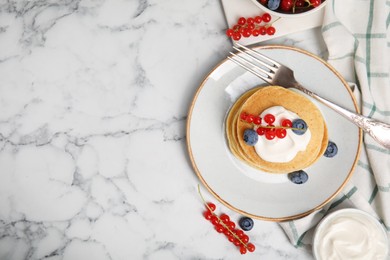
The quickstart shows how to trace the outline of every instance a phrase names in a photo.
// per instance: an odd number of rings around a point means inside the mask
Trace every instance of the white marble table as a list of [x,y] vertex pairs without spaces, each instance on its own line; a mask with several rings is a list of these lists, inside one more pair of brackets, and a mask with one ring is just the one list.
[[[198,180],[192,168],[187,155],[185,128],[188,107],[199,84],[209,71],[227,55],[231,45],[224,32],[226,25],[219,1],[181,1],[177,0],[159,1],[136,0],[120,1],[45,1],[1,1],[0,6],[0,259],[65,259],[92,259],[96,260],[145,259],[240,259],[240,252],[222,236],[216,232],[202,216],[203,206],[197,191]],[[313,259],[310,251],[294,248],[276,223],[255,220],[255,228],[248,233],[257,250],[246,255],[241,259]],[[296,46],[322,56],[327,53],[318,29],[314,29],[267,42]],[[236,220],[241,216],[217,203],[218,207]],[[216,201],[204,190],[206,198]]]

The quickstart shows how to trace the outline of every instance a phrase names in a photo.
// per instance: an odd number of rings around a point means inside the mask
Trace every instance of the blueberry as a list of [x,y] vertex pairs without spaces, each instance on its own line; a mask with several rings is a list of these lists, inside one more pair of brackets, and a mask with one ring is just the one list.
[[306,131],[307,129],[307,125],[306,122],[302,119],[295,119],[294,121],[293,119],[292,126],[293,128],[297,128],[301,130],[292,129],[294,130],[292,130],[295,134],[299,135],[303,135]]
[[254,221],[251,218],[247,217],[243,217],[241,218],[240,218],[238,223],[241,228],[245,231],[248,231],[252,229],[254,225]]
[[328,141],[328,144],[324,154],[325,157],[331,158],[333,157],[338,153],[338,149],[337,145],[333,142],[332,141]]
[[280,3],[280,0],[269,0],[267,5],[270,10],[275,10],[279,7]]
[[252,129],[247,129],[244,131],[243,138],[244,142],[248,145],[250,146],[254,146],[257,143],[258,139],[258,135],[256,131]]
[[289,177],[290,181],[296,184],[301,184],[305,183],[308,179],[308,175],[305,171],[301,170],[297,170],[299,171],[295,171],[288,174],[288,179]]

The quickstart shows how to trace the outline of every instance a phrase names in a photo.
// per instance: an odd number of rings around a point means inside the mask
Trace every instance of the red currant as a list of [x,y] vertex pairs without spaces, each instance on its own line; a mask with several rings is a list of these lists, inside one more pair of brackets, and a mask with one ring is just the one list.
[[254,116],[252,115],[248,115],[247,119],[246,117],[246,122],[251,123],[253,123],[254,119]]
[[244,234],[241,239],[241,241],[245,243],[249,242],[249,236],[245,234]]
[[238,228],[235,232],[238,237],[241,238],[245,235],[243,231],[239,229]]
[[292,121],[288,119],[284,119],[281,124],[281,126],[286,127],[292,127]]
[[266,114],[264,117],[264,121],[269,124],[271,124],[275,122],[275,116],[271,114]]
[[262,22],[262,17],[260,16],[256,16],[254,19],[255,23],[259,23],[258,24]]
[[221,214],[220,218],[225,224],[230,221],[230,217],[226,214]]
[[228,236],[228,240],[231,242],[234,242],[234,237],[232,236]]
[[237,246],[240,246],[241,244],[241,243],[238,239],[234,239],[233,244]]
[[216,224],[215,226],[215,230],[219,233],[225,232],[224,231],[225,227],[224,229],[223,225],[219,224]]
[[226,30],[226,34],[228,37],[232,37],[234,32],[234,30],[232,29],[228,29]]
[[279,129],[276,129],[275,133],[278,138],[282,139],[286,137],[287,133],[286,129],[281,128],[277,128]]
[[246,20],[247,24],[253,24],[255,22],[254,18],[251,17],[247,18],[247,22]]
[[266,28],[263,26],[262,25],[259,29],[260,36],[261,35],[266,35]]
[[317,7],[321,4],[321,0],[310,0],[310,2],[313,7]]
[[259,116],[255,116],[254,119],[253,123],[257,125],[260,125],[261,123],[261,118]]
[[260,31],[258,29],[254,29],[252,32],[252,35],[255,36],[255,37],[260,35]]
[[252,33],[252,32],[249,28],[245,28],[242,33],[242,36],[246,38],[250,37]]
[[255,247],[252,243],[248,243],[247,246],[248,251],[250,252],[254,252],[255,251]]
[[219,222],[218,218],[214,215],[213,215],[210,220],[213,225],[217,225]]
[[210,220],[211,220],[211,219],[213,215],[209,210],[208,210],[203,213],[203,214],[205,218],[205,219]]
[[230,230],[234,230],[236,226],[234,222],[232,221],[230,221],[226,224]]
[[244,25],[246,23],[246,19],[244,17],[240,17],[238,20],[237,24],[240,25]]
[[305,0],[297,0],[295,3],[295,7],[304,7],[306,3]]
[[240,249],[240,253],[242,254],[246,254],[247,252],[247,250],[245,246],[241,246]]
[[262,20],[266,23],[270,22],[271,20],[271,15],[268,13],[264,13],[262,16]]
[[240,115],[240,119],[245,120],[247,119],[248,115],[246,112],[242,112]]
[[265,128],[260,127],[256,129],[257,134],[261,136],[265,134],[266,130],[266,128]]
[[229,237],[233,237],[232,233],[229,231],[230,230],[225,228],[223,232],[225,235],[225,236],[229,238]]
[[216,205],[214,203],[210,202],[208,202],[206,208],[212,211],[214,211],[216,209]]
[[267,34],[270,35],[274,35],[276,30],[275,31],[275,27],[271,26],[270,25],[267,29]]
[[241,34],[239,32],[235,32],[232,37],[233,39],[233,40],[237,41],[241,39]]
[[287,12],[291,10],[293,6],[293,0],[282,0],[280,4],[280,9]]
[[269,0],[259,0],[262,5],[267,5],[268,1]]
[[266,139],[271,140],[273,140],[275,138],[276,134],[276,132],[274,128],[270,129],[267,129],[267,132],[266,130],[265,135]]

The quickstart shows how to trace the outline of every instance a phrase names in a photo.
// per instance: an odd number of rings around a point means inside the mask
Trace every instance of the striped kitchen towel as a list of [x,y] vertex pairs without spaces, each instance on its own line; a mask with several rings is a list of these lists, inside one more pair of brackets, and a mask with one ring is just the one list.
[[[327,0],[326,10],[322,27],[322,34],[329,52],[328,62],[349,82],[355,83],[354,92],[360,104],[362,114],[385,122],[390,123],[390,32],[389,28],[390,20],[390,0]],[[390,236],[390,150],[384,148],[379,145],[368,135],[364,133],[362,151],[353,175],[349,183],[337,197],[324,208],[301,219],[280,224],[295,247],[311,246],[314,227],[327,213],[341,208],[352,207],[363,210],[377,217],[383,224]]]

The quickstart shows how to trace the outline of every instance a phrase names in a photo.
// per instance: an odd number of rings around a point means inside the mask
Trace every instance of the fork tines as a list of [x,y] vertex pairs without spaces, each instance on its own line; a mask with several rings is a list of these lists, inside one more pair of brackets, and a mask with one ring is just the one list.
[[260,53],[240,44],[235,42],[233,46],[237,53],[230,52],[231,56],[228,56],[228,59],[232,61],[238,65],[269,83],[272,83],[272,80],[276,72],[281,65]]

